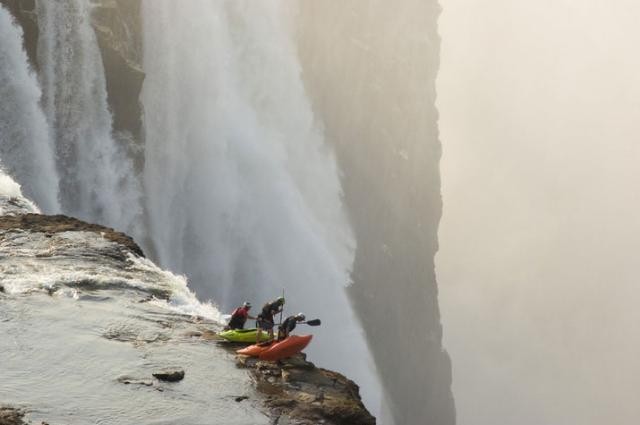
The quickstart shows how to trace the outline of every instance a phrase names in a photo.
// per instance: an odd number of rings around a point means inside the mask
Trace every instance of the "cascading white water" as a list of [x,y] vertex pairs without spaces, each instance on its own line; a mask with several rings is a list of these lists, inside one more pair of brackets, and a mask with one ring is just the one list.
[[191,283],[201,297],[212,297],[228,308],[248,298],[257,305],[286,291],[288,314],[302,310],[310,317],[320,316],[325,324],[314,332],[316,338],[309,350],[314,361],[345,372],[361,385],[365,399],[376,414],[381,392],[364,337],[345,294],[355,243],[342,206],[339,174],[332,152],[324,144],[322,134],[314,118],[300,78],[300,69],[279,1],[195,1],[184,2],[149,0],[143,2],[144,30],[144,67],[147,74],[143,90],[146,138],[144,184],[153,248],[162,266],[190,275]]
[[14,24],[8,11],[0,5],[0,156],[4,169],[21,183],[26,195],[36,201],[48,214],[59,211],[58,197],[58,179],[55,166],[49,129],[44,115],[39,105],[41,94],[36,77],[29,68],[27,56],[22,47],[22,30]]
[[44,108],[54,135],[58,170],[60,175],[60,200],[63,211],[81,218],[115,227],[120,230],[131,231],[141,214],[139,181],[134,172],[132,162],[122,147],[115,142],[112,133],[112,117],[108,108],[106,86],[103,66],[94,31],[90,24],[90,3],[83,0],[63,1],[38,1],[36,10],[39,28],[38,59],[44,95]]

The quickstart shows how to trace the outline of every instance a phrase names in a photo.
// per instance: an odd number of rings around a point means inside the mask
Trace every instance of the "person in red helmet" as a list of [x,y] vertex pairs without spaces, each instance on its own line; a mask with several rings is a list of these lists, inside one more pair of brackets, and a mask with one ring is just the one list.
[[249,311],[251,308],[251,302],[244,302],[243,305],[235,309],[232,313],[230,320],[228,324],[225,328],[225,330],[234,329],[243,329],[247,319],[255,319],[255,317],[249,315]]

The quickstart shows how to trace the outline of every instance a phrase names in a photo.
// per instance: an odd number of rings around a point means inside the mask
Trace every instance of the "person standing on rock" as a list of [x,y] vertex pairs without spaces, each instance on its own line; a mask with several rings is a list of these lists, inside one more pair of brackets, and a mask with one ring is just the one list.
[[303,322],[306,318],[303,313],[298,313],[297,315],[293,315],[286,318],[279,327],[277,340],[280,341],[288,337],[290,332],[294,330],[298,322]]
[[249,311],[252,307],[250,302],[244,302],[243,305],[235,309],[232,313],[230,320],[228,324],[225,328],[225,330],[236,329],[243,329],[247,319],[255,319],[257,318],[249,315]]
[[265,330],[269,333],[270,339],[273,339],[274,316],[278,313],[282,312],[285,301],[284,297],[278,297],[275,301],[266,303],[263,307],[262,311],[258,316],[256,321],[257,331],[257,342],[261,342],[260,341],[262,330]]

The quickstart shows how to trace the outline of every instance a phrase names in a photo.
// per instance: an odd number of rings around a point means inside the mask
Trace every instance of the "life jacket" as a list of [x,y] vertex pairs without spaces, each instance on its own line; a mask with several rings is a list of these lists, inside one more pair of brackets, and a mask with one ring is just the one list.
[[234,329],[243,328],[246,321],[248,317],[248,309],[245,307],[240,307],[235,309],[232,313],[231,318],[228,325],[229,328]]
[[232,318],[237,316],[245,318],[248,316],[248,309],[245,307],[237,307],[232,313]]
[[273,323],[274,322],[273,315],[279,312],[281,304],[276,301],[275,302],[267,303],[263,306],[262,312],[260,313],[259,317],[263,319]]
[[292,331],[296,328],[297,324],[296,316],[288,316],[282,323],[279,327],[278,335],[278,339],[283,339],[289,335],[291,331]]

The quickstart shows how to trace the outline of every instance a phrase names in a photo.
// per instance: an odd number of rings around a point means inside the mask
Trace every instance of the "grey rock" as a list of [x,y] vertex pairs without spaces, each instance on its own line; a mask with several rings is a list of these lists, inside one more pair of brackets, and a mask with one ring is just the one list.
[[6,406],[2,406],[0,409],[0,425],[27,425],[23,420],[24,412],[18,409]]
[[153,373],[152,375],[159,380],[170,382],[175,382],[179,381],[183,379],[185,375],[185,371],[180,369],[170,369],[166,370]]

